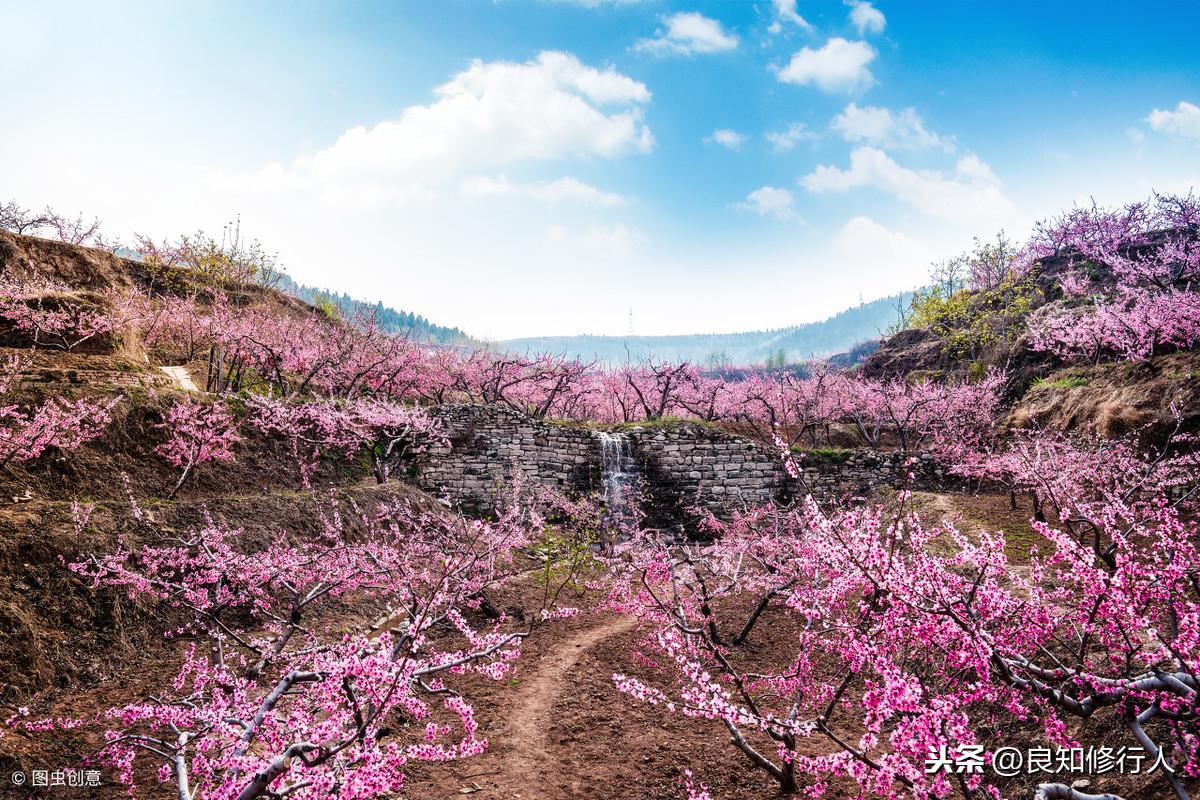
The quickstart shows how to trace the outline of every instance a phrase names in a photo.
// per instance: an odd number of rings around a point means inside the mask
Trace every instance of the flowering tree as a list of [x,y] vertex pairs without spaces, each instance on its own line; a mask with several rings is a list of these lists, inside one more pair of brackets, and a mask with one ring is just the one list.
[[101,223],[98,217],[87,223],[81,213],[74,218],[65,216],[48,207],[39,213],[22,207],[14,200],[0,202],[0,228],[24,235],[48,233],[58,240],[75,245],[88,245],[114,251],[120,244],[106,240],[100,232]]
[[14,199],[0,203],[0,229],[8,230],[18,234],[31,234],[36,231],[47,226],[49,222],[49,214],[45,212],[34,212],[29,209],[21,207]]
[[302,484],[307,488],[311,488],[311,478],[323,455],[333,453],[348,454],[360,448],[361,439],[352,417],[343,406],[330,401],[290,402],[268,397],[253,397],[250,401],[250,423],[264,434],[280,436],[288,442],[299,469]]
[[[110,726],[96,761],[116,768],[118,778],[134,792],[142,792],[137,764],[144,757],[158,762],[157,781],[171,784],[179,798],[330,797],[369,798],[400,790],[409,761],[462,759],[485,749],[469,703],[445,684],[446,676],[471,671],[493,679],[505,675],[527,630],[514,629],[504,614],[483,630],[469,624],[465,614],[480,603],[483,592],[512,569],[511,552],[528,541],[527,515],[517,511],[493,523],[476,522],[393,503],[369,512],[357,511],[359,531],[352,534],[336,505],[324,511],[319,535],[298,541],[283,532],[265,551],[247,552],[237,545],[241,532],[210,522],[203,529],[182,535],[157,529],[134,507],[145,542],[70,565],[97,585],[115,586],[180,610],[184,621],[171,635],[207,642],[207,651],[190,646],[175,682],[147,699],[113,708],[91,723]],[[369,592],[384,610],[382,618],[356,633],[330,636],[319,622],[330,597]]]
[[369,450],[373,473],[378,484],[386,483],[395,467],[410,453],[440,442],[446,443],[446,435],[439,421],[423,409],[380,400],[360,400],[350,405],[356,431]]
[[840,377],[822,366],[813,364],[805,377],[786,372],[767,373],[758,371],[746,377],[736,385],[730,387],[732,418],[747,425],[761,442],[772,442],[778,436],[789,446],[795,446],[808,436],[812,445],[817,446],[819,433],[828,430],[828,425],[844,415],[845,385]]
[[1167,348],[1191,348],[1200,342],[1200,295],[1197,291],[1200,274],[1200,201],[1191,196],[1155,195],[1150,201],[1130,204],[1120,209],[1079,208],[1040,226],[1029,248],[1034,257],[1066,259],[1067,269],[1058,280],[1072,306],[1039,316],[1031,330],[1031,344],[1065,359],[1098,360],[1107,354],[1126,359],[1146,359]]
[[104,241],[100,234],[101,222],[96,216],[89,223],[81,213],[73,218],[49,212],[45,224],[49,226],[56,238],[69,244],[82,245],[93,243],[103,245]]
[[104,307],[104,301],[82,296],[71,288],[57,281],[40,277],[22,279],[9,274],[0,278],[0,317],[27,336],[35,348],[45,346],[69,351],[94,338],[111,332],[118,327],[118,319]]
[[644,420],[655,420],[671,414],[677,406],[676,399],[677,392],[687,379],[692,370],[689,364],[659,363],[650,362],[643,368],[626,368],[620,372],[636,400]]
[[438,420],[423,409],[382,399],[362,398],[351,401],[317,400],[305,402],[293,402],[271,398],[252,398],[252,424],[262,432],[283,437],[289,442],[300,469],[302,483],[307,487],[322,454],[350,455],[365,449],[371,458],[372,470],[378,484],[386,483],[395,467],[405,456],[417,449],[445,440],[445,434]]
[[50,448],[71,451],[99,435],[110,421],[112,409],[123,399],[119,395],[102,402],[83,400],[72,401],[56,397],[31,408],[10,402],[9,391],[25,364],[19,357],[10,357],[0,365],[0,467],[19,461],[34,459]]
[[[798,791],[802,774],[817,792],[833,778],[853,779],[865,795],[930,797],[998,790],[984,786],[983,775],[927,769],[930,754],[994,743],[995,732],[1036,723],[1049,743],[1067,747],[1074,741],[1070,721],[1106,716],[1163,768],[1164,782],[1179,799],[1188,797],[1183,780],[1200,776],[1200,714],[1196,706],[1200,647],[1200,529],[1166,491],[1197,474],[1195,456],[1139,458],[1131,448],[1109,455],[1098,472],[1096,456],[1031,437],[1016,444],[1006,467],[1040,490],[1060,521],[1034,523],[1050,550],[1033,554],[1029,577],[1009,568],[1003,534],[966,535],[949,526],[930,526],[902,505],[893,512],[871,507],[824,513],[810,500],[798,511],[765,510],[720,524],[715,544],[681,547],[644,538],[628,544],[626,571],[612,598],[615,606],[652,624],[647,643],[670,679],[665,687],[628,675],[614,676],[619,690],[664,709],[721,722],[737,748],[788,792]],[[779,664],[755,663],[739,646],[767,605],[777,608],[773,631],[787,631],[792,655]],[[730,597],[762,598],[730,622]],[[1082,797],[1068,786],[1041,786],[1044,797]]]
[[232,447],[242,440],[234,420],[223,403],[204,404],[189,397],[175,402],[167,412],[163,421],[155,426],[167,431],[168,439],[154,449],[182,472],[167,496],[173,498],[196,466],[211,461],[228,461],[233,459]]
[[137,236],[137,249],[144,262],[155,269],[176,268],[189,271],[207,281],[235,286],[255,283],[271,287],[278,283],[282,273],[275,256],[267,252],[260,242],[243,237],[239,218],[225,225],[219,240],[199,231],[192,235],[182,235],[176,241],[165,240],[160,242],[145,236]]

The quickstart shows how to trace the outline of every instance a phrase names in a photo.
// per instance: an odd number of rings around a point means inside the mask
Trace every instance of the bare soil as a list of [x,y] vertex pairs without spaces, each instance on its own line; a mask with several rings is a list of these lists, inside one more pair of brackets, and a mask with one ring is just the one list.
[[[773,780],[757,769],[732,745],[721,722],[691,718],[634,700],[615,689],[613,673],[626,673],[667,690],[664,670],[654,668],[634,653],[649,653],[640,644],[647,632],[628,618],[593,608],[572,619],[552,622],[537,629],[523,647],[513,680],[496,683],[471,679],[469,695],[475,702],[478,718],[491,743],[480,757],[458,762],[419,765],[411,772],[404,797],[413,800],[448,800],[460,797],[477,797],[481,800],[679,800],[684,797],[683,771],[690,768],[695,780],[707,784],[713,800],[750,800],[780,796]],[[787,663],[793,654],[787,653],[786,615],[768,611],[738,656],[760,665]],[[752,603],[732,610],[729,619],[739,619]],[[834,800],[854,795],[836,790],[826,796]],[[529,586],[514,591],[529,593],[536,590]],[[771,752],[765,740],[757,745]],[[587,597],[565,602],[587,602]],[[817,749],[826,743],[814,740]]]

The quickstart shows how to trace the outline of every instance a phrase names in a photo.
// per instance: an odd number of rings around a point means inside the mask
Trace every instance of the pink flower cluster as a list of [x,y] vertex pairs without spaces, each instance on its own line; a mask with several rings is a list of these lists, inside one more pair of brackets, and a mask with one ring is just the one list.
[[[450,676],[471,672],[494,681],[508,676],[529,628],[519,628],[502,612],[480,625],[469,614],[484,604],[485,591],[520,571],[513,553],[539,539],[544,513],[515,503],[493,522],[471,521],[445,511],[397,502],[347,512],[332,502],[321,507],[319,531],[308,536],[282,531],[264,548],[248,548],[243,532],[210,520],[198,530],[183,532],[159,527],[135,505],[128,534],[117,549],[68,565],[95,586],[117,587],[135,598],[173,608],[183,621],[166,635],[190,642],[176,679],[146,699],[113,707],[98,719],[11,723],[29,730],[59,730],[71,726],[106,726],[105,745],[94,761],[112,768],[133,794],[144,793],[142,759],[158,762],[157,781],[172,785],[180,796],[227,799],[273,797],[366,799],[400,791],[409,762],[454,760],[478,755],[487,747],[470,702],[447,685]],[[376,622],[347,630],[329,617],[331,599],[351,596],[368,599],[387,611]],[[548,605],[539,614],[541,621],[575,616],[579,610]],[[76,505],[76,527],[86,529],[90,508]]]
[[[960,469],[1033,492],[1058,519],[1033,522],[1045,548],[1034,551],[1028,571],[1012,567],[1004,534],[986,531],[968,534],[947,523],[930,525],[901,498],[899,505],[824,511],[810,498],[798,509],[760,508],[709,522],[713,543],[680,544],[644,534],[623,545],[611,564],[615,580],[610,604],[650,625],[642,646],[657,655],[651,680],[615,674],[616,688],[663,711],[716,721],[735,746],[788,793],[850,779],[865,796],[935,798],[960,790],[952,776],[924,772],[928,752],[1002,740],[1004,732],[1037,725],[1048,744],[1071,745],[1071,721],[1106,715],[1151,756],[1172,766],[1162,779],[1181,798],[1184,779],[1200,777],[1200,532],[1184,486],[1194,487],[1200,461],[1175,442],[1168,454],[1143,456],[1131,442],[1079,443],[1030,431]],[[748,662],[743,648],[755,636],[787,637],[786,655],[774,664]],[[963,776],[967,787],[999,798],[997,787],[977,774]]]
[[1076,304],[1037,316],[1031,326],[1031,343],[1064,359],[1097,361],[1106,355],[1139,361],[1170,348],[1188,349],[1200,342],[1200,200],[1191,194],[1184,196],[1157,195],[1148,202],[1134,203],[1119,209],[1080,208],[1040,227],[1029,248],[1036,257],[1058,256],[1067,258],[1071,269],[1058,280],[1064,292]]
[[175,402],[168,410],[163,421],[155,426],[167,431],[168,439],[156,447],[155,451],[181,470],[180,476],[168,496],[173,497],[197,465],[213,461],[230,461],[234,457],[232,448],[243,439],[237,431],[236,423],[226,406],[222,403],[203,403],[188,396]]
[[24,461],[37,458],[50,448],[66,451],[71,451],[99,435],[110,420],[112,410],[123,398],[118,396],[103,401],[75,400],[55,397],[32,407],[10,402],[8,396],[25,363],[19,358],[13,357],[0,364],[0,467],[15,461]]

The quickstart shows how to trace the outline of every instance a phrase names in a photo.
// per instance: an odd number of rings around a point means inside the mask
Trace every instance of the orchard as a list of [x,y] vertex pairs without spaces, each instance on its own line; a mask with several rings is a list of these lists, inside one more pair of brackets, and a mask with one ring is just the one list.
[[[484,758],[498,742],[482,718],[505,719],[505,685],[518,694],[530,642],[614,617],[636,632],[620,655],[628,667],[603,676],[620,714],[687,735],[686,746],[725,748],[760,796],[908,798],[1190,798],[1200,792],[1200,459],[1193,416],[1177,405],[1164,436],[1137,429],[1120,436],[1015,423],[1013,406],[1032,383],[1020,368],[1144,369],[1200,344],[1200,200],[1158,195],[1122,208],[1083,207],[1041,224],[1025,245],[980,248],[968,260],[967,286],[918,295],[913,312],[970,363],[892,375],[813,362],[790,369],[721,370],[661,361],[606,366],[561,356],[435,345],[386,331],[373,317],[314,307],[273,291],[279,267],[257,244],[191,235],[166,243],[140,238],[125,281],[85,289],[32,269],[0,277],[0,313],[8,352],[0,376],[0,468],[12,474],[91,453],[139,403],[152,408],[139,455],[169,477],[162,488],[130,487],[121,508],[73,497],[70,526],[79,545],[55,566],[75,589],[126,602],[153,621],[171,659],[168,672],[129,676],[103,709],[71,714],[69,695],[5,697],[12,705],[0,742],[51,740],[135,797],[172,796],[180,800],[413,796],[434,765]],[[438,411],[456,404],[493,405],[546,424],[605,431],[685,422],[724,430],[768,451],[798,480],[806,451],[851,447],[935,460],[970,493],[1029,500],[1026,535],[935,514],[909,489],[836,499],[805,490],[793,502],[705,513],[700,532],[652,530],[634,514],[606,532],[598,498],[568,496],[514,473],[495,517],[478,520],[436,499],[395,495],[415,454],[459,444],[445,430]],[[105,357],[130,346],[147,365],[190,369],[200,388],[82,395],[38,388],[29,359]],[[268,444],[286,460],[287,497],[319,509],[299,526],[230,524],[210,489],[225,471]],[[1112,772],[1096,787],[1059,780],[1052,770],[1002,772],[999,753],[1012,748],[1141,752],[1147,771],[1136,779]],[[6,203],[0,210],[4,229],[112,250],[95,225]],[[675,797],[717,798],[702,761],[674,763]],[[366,478],[351,497],[321,476],[331,464]],[[521,608],[503,603],[515,586],[527,592]],[[183,523],[162,521],[171,508],[188,510]]]

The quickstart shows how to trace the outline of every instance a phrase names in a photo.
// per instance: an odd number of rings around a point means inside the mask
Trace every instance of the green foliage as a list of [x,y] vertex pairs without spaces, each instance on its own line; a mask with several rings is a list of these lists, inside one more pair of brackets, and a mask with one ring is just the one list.
[[320,291],[316,291],[309,302],[322,314],[331,321],[340,321],[342,318],[342,312],[340,307],[336,301],[329,295]]
[[192,279],[203,285],[227,287],[236,287],[254,284],[271,288],[277,287],[285,276],[275,254],[269,253],[259,241],[246,239],[242,235],[239,219],[224,226],[221,239],[217,240],[199,230],[194,235],[181,235],[175,243],[157,243],[143,236],[139,241],[138,254],[154,286],[169,280],[175,271],[181,268]]
[[542,608],[553,608],[563,590],[568,590],[577,593],[584,592],[583,577],[600,564],[595,556],[595,546],[601,541],[595,527],[585,525],[565,527],[546,526],[543,530],[542,538],[531,547],[531,554],[535,560],[542,562],[537,577],[543,593]]
[[716,370],[733,364],[732,360],[726,352],[722,350],[718,350],[710,353],[705,360],[705,365],[710,369]]
[[371,314],[379,327],[386,332],[407,335],[419,340],[448,344],[467,345],[478,344],[460,329],[433,324],[423,316],[385,306],[381,302],[371,303],[353,298],[343,292],[339,294],[327,290],[297,283],[284,274],[280,279],[278,289],[325,311],[327,306],[334,308],[341,317],[352,317],[362,314]]
[[915,386],[927,382],[941,382],[947,377],[942,370],[932,369],[915,369],[907,372],[904,377],[905,381],[910,385]]
[[806,460],[828,463],[841,463],[847,461],[855,451],[851,449],[830,447],[826,448],[810,448],[792,447],[792,452],[805,456]]
[[1033,387],[1077,388],[1089,385],[1089,378],[1082,376],[1067,376],[1051,380],[1047,378],[1039,378],[1034,381]]
[[1175,382],[1193,382],[1200,379],[1200,373],[1193,369],[1172,369],[1167,372],[1165,377],[1169,380]]
[[948,292],[944,285],[938,285],[914,295],[909,320],[914,327],[927,327],[942,338],[947,355],[978,360],[983,353],[994,345],[1010,343],[1016,340],[1024,330],[1024,319],[1038,299],[1039,290],[1032,279],[1008,276],[993,288],[974,291],[959,289]]

